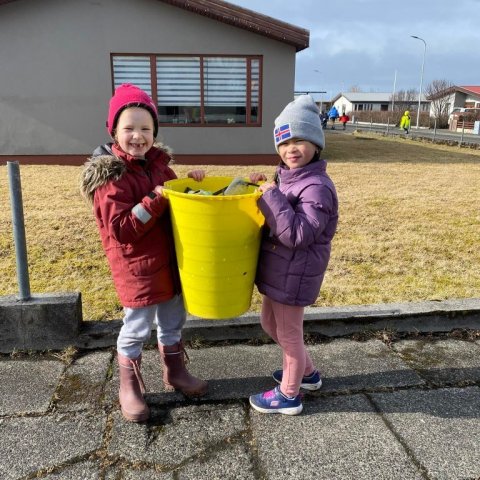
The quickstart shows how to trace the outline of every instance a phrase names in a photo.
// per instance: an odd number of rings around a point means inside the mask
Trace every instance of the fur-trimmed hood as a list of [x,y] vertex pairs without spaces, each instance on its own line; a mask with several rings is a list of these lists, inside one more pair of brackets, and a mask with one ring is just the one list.
[[[127,162],[116,155],[112,150],[112,144],[106,144],[97,148],[84,165],[84,169],[81,174],[80,189],[82,196],[92,203],[96,189],[112,180],[119,180],[127,170]],[[156,143],[152,147],[167,154],[170,159],[169,163],[173,163],[173,152],[169,147],[160,143]]]

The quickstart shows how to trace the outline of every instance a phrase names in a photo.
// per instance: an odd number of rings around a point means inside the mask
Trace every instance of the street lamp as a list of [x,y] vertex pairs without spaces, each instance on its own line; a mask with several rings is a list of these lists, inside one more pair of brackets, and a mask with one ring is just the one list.
[[418,131],[419,125],[419,119],[420,113],[421,99],[423,82],[424,68],[426,52],[426,44],[425,40],[417,36],[411,35],[411,38],[417,39],[423,42],[424,44],[424,48],[422,65],[421,70],[420,89],[418,101],[417,117],[416,122],[416,128]]

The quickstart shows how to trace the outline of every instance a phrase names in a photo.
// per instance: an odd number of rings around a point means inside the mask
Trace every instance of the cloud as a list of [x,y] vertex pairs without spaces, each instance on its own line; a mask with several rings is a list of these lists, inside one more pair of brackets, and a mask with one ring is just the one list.
[[480,30],[478,26],[479,0],[437,0],[430,2],[423,0],[346,0],[339,2],[325,2],[317,0],[298,0],[291,2],[284,0],[272,0],[261,2],[254,0],[234,0],[236,4],[306,29],[310,30],[310,47],[297,54],[296,77],[296,90],[303,90],[322,87],[333,95],[354,84],[365,91],[392,91],[395,75],[397,71],[397,89],[418,89],[423,55],[423,43],[410,37],[415,34],[427,42],[424,75],[424,85],[434,80],[443,79],[459,85],[480,85],[480,64],[479,60]]

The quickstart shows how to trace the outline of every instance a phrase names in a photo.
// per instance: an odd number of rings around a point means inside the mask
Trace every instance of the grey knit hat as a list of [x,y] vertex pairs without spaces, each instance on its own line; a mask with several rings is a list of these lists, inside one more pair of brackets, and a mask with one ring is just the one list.
[[323,149],[325,145],[325,139],[321,124],[318,107],[310,95],[301,95],[293,101],[289,103],[275,120],[274,137],[275,147],[278,153],[278,146],[285,141],[291,138],[297,138],[307,140]]

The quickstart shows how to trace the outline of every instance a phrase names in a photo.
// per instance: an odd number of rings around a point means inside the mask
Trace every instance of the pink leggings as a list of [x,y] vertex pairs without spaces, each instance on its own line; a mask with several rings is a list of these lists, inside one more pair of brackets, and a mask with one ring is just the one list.
[[265,332],[282,348],[283,354],[283,376],[280,388],[283,394],[291,397],[299,394],[301,381],[303,376],[311,374],[315,368],[311,359],[304,345],[303,330],[304,308],[299,306],[292,306],[281,304],[263,295],[261,318],[261,325]]

